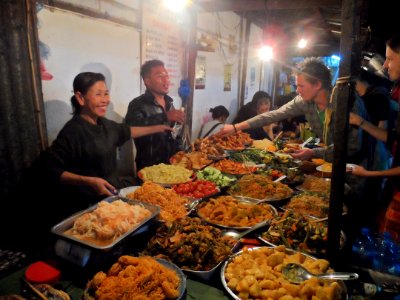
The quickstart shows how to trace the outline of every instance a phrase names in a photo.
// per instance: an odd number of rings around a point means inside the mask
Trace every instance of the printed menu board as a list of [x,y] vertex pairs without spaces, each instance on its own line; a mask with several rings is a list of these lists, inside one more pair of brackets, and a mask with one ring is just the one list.
[[[158,3],[151,1],[143,1],[142,28],[142,63],[152,59],[157,59],[163,61],[169,74],[171,83],[169,95],[173,97],[175,101],[180,99],[178,95],[178,90],[180,82],[183,77],[184,49],[183,30],[184,25],[179,23],[179,17]],[[178,107],[178,102],[174,105]]]

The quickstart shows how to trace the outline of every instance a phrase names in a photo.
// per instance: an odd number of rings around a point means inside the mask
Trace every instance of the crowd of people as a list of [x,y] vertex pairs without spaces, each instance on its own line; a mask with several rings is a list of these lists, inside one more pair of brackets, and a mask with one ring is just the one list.
[[[118,147],[133,138],[137,151],[136,162],[138,170],[151,165],[168,162],[171,156],[182,149],[181,138],[173,134],[173,125],[185,123],[185,112],[174,107],[172,98],[168,96],[170,82],[168,73],[162,61],[152,59],[141,66],[141,76],[146,87],[145,93],[130,101],[124,124],[119,124],[105,117],[110,97],[104,76],[98,73],[86,72],[78,74],[73,81],[73,94],[71,101],[74,115],[64,126],[53,143],[35,162],[23,182],[29,187],[20,191],[24,195],[39,192],[52,215],[45,218],[35,215],[35,223],[43,222],[42,227],[51,225],[77,211],[83,209],[129,184],[120,181],[116,172],[116,152]],[[399,183],[400,167],[400,128],[393,118],[391,101],[396,101],[397,85],[390,96],[376,76],[363,71],[357,78],[355,89],[355,100],[352,106],[349,121],[347,145],[347,162],[357,165],[345,176],[352,189],[351,200],[348,204],[354,213],[354,221],[361,226],[379,226],[379,212],[384,211],[390,199],[400,199]],[[338,99],[332,84],[331,73],[327,66],[317,58],[307,58],[294,70],[296,81],[296,95],[289,101],[276,109],[272,109],[273,98],[265,91],[256,92],[251,101],[241,108],[231,124],[225,123],[230,114],[225,107],[220,105],[210,109],[212,120],[202,126],[198,137],[203,138],[214,134],[225,135],[241,130],[248,132],[253,139],[274,139],[274,127],[285,120],[304,117],[325,147],[305,148],[297,151],[291,155],[299,159],[321,158],[332,162],[335,106]],[[385,67],[392,82],[400,82],[400,37],[395,37],[387,42]],[[398,225],[391,224],[390,231],[400,233]],[[291,130],[296,136],[299,132],[295,125]],[[364,207],[368,213],[361,213],[360,206]],[[386,176],[397,179],[385,181]],[[393,155],[393,164],[389,164]]]

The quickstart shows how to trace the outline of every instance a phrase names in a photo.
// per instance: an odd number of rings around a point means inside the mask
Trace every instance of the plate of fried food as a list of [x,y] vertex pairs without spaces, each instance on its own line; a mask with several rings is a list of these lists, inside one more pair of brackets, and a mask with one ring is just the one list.
[[[332,173],[332,163],[331,163],[326,162],[321,165],[317,166],[316,169],[317,170],[324,173]],[[355,166],[354,164],[348,164],[350,163],[346,164],[346,172],[351,172],[352,170]]]
[[312,158],[311,161],[317,166],[323,165],[325,162],[325,160],[321,158]]
[[342,281],[326,280],[318,279],[314,277],[305,281],[300,284],[293,284],[283,275],[282,271],[285,266],[290,263],[296,263],[301,265],[314,274],[327,274],[333,271],[329,266],[329,262],[324,259],[317,259],[310,255],[288,249],[282,245],[275,247],[265,247],[245,248],[241,251],[233,255],[222,265],[221,272],[221,280],[224,287],[231,297],[236,300],[245,299],[318,299],[335,300],[346,299],[347,292],[346,287]]
[[293,194],[293,190],[287,185],[280,182],[274,182],[266,176],[257,174],[252,174],[250,175],[245,175],[239,179],[236,183],[229,188],[228,193],[233,196],[243,198],[251,201],[255,201],[256,203],[265,202],[281,201],[290,198]]
[[253,202],[240,199],[230,196],[220,196],[215,198],[211,198],[206,201],[200,202],[196,208],[197,215],[206,222],[225,229],[243,230],[248,229],[252,226],[263,221],[272,219],[277,213],[276,209],[271,205],[266,203],[258,204]]
[[246,164],[226,159],[222,159],[224,160],[218,160],[220,161],[214,163],[212,166],[217,169],[224,173],[228,174],[237,175],[242,175],[254,173],[257,169],[257,167],[253,166],[247,166]]
[[212,163],[212,160],[208,159],[208,157],[205,153],[197,151],[189,152],[187,153],[183,151],[179,151],[174,155],[169,160],[172,165],[177,165],[185,167],[186,169],[193,170],[199,170],[205,167],[211,163]]
[[318,177],[310,175],[306,175],[305,174],[303,183],[299,186],[296,186],[296,189],[301,191],[310,192],[315,192],[317,193],[330,194],[331,180],[330,178],[326,178]]
[[297,151],[303,149],[301,144],[297,143],[285,143],[280,151],[280,152],[285,153],[292,153]]
[[164,221],[170,222],[182,217],[186,216],[189,212],[186,208],[190,201],[185,197],[178,195],[173,189],[165,188],[158,184],[148,181],[141,186],[135,187],[129,187],[121,190],[120,193],[122,195],[126,198],[135,200],[151,204],[161,209],[159,216],[159,220]]
[[264,150],[271,152],[273,152],[277,151],[278,148],[277,147],[271,140],[267,139],[264,139],[260,140],[254,140],[251,147],[254,148]]
[[228,154],[220,147],[211,140],[209,138],[205,138],[203,139],[198,139],[194,141],[193,148],[194,150],[205,154],[205,156],[206,154],[208,159],[215,160],[219,160],[228,157]]
[[332,163],[325,162],[324,164],[323,162],[323,164],[316,167],[316,170],[324,173],[331,173],[332,171]]
[[299,194],[292,197],[288,203],[281,207],[281,209],[286,210],[292,210],[303,214],[311,217],[318,220],[322,220],[327,218],[329,210],[329,202],[328,195],[324,194],[309,192],[304,192]]
[[149,256],[133,257],[135,256],[124,255],[119,258],[117,262],[112,265],[108,272],[101,271],[95,274],[93,278],[88,282],[84,291],[83,296],[83,300],[108,299],[124,299],[129,295],[133,295],[138,299],[174,299],[178,300],[183,299],[186,288],[186,278],[182,271],[174,264],[163,259],[155,258]]
[[208,139],[209,143],[213,144],[220,148],[225,150],[236,151],[244,150],[247,147],[245,146],[253,141],[247,133],[239,132],[236,133],[231,135],[225,136],[221,136],[215,135],[205,138]]

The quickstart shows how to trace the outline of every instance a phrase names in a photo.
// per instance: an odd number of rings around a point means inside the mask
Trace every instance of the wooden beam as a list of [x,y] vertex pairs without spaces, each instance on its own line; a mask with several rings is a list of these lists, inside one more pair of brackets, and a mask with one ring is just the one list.
[[[63,10],[69,11],[94,18],[107,20],[112,22],[118,24],[130,27],[141,28],[141,24],[137,22],[132,22],[128,20],[121,18],[122,17],[111,16],[105,12],[96,11],[89,8],[80,6],[73,4],[64,2],[60,0],[48,0],[44,2],[48,7],[52,7],[57,8]],[[140,15],[138,11],[132,8],[126,7],[124,8],[130,10],[137,15]],[[116,4],[119,2],[115,2]]]
[[[193,109],[194,92],[195,86],[196,66],[197,50],[196,46],[197,34],[197,14],[193,9],[190,13],[190,24],[188,42],[189,48],[188,46],[187,67],[188,77],[190,89],[190,92],[188,100],[186,104],[186,111],[185,124],[189,131],[189,136],[191,140],[192,136],[192,131]],[[190,140],[188,141],[190,144]]]
[[240,12],[244,11],[271,10],[293,9],[312,8],[316,8],[325,6],[336,5],[340,5],[342,0],[301,0],[297,1],[289,0],[267,0],[269,1],[261,0],[219,0],[217,1],[204,2],[198,1],[197,4],[205,10],[209,12],[226,11],[231,11]]
[[340,262],[339,256],[340,234],[342,223],[342,219],[344,192],[347,156],[347,143],[342,141],[347,141],[348,135],[348,127],[349,111],[353,105],[355,98],[354,82],[349,79],[358,70],[361,56],[359,35],[360,23],[360,4],[362,0],[343,0],[342,9],[342,30],[340,52],[342,57],[339,70],[339,78],[343,80],[336,82],[337,94],[336,98],[341,100],[336,102],[335,109],[334,132],[333,140],[334,142],[333,163],[331,187],[328,218],[328,258],[331,264],[335,268]]
[[242,66],[242,70],[240,78],[241,81],[240,86],[240,97],[238,100],[239,105],[238,110],[244,104],[244,100],[246,85],[247,70],[248,54],[249,44],[250,34],[251,24],[250,20],[246,19],[245,31],[244,42],[244,48]]

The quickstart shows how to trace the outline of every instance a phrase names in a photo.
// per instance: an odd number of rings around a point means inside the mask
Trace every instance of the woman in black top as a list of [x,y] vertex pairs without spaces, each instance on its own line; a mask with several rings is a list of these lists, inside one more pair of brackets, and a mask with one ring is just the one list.
[[[250,102],[241,107],[236,117],[233,121],[233,124],[239,123],[249,119],[259,114],[269,111],[271,107],[272,98],[267,92],[261,91],[257,91]],[[242,130],[250,134],[252,139],[261,139],[268,138],[272,140],[273,136],[272,127],[268,126],[267,128],[255,128]]]
[[85,72],[77,75],[73,83],[74,94],[71,99],[73,110],[73,117],[66,123],[49,149],[44,152],[34,164],[28,175],[27,188],[27,197],[33,193],[39,193],[40,206],[33,204],[32,210],[40,211],[42,208],[53,213],[45,219],[52,219],[57,222],[70,215],[108,196],[115,194],[117,189],[123,187],[116,174],[116,160],[117,148],[133,137],[138,137],[168,130],[172,130],[169,126],[163,125],[140,127],[131,127],[126,124],[119,124],[104,117],[110,101],[109,92],[105,82],[105,77],[99,73]]

